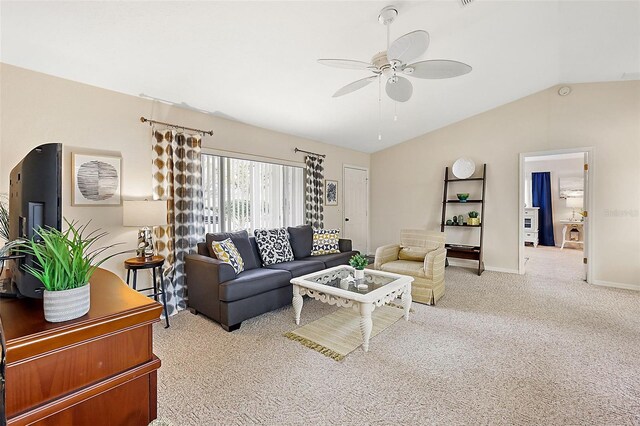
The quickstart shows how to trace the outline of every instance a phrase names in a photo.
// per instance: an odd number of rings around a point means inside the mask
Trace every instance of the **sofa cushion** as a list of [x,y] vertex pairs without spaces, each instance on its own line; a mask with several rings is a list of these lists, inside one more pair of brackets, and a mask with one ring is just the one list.
[[323,262],[315,260],[316,261],[308,260],[310,261],[297,260],[293,260],[295,261],[284,262],[270,265],[265,267],[271,269],[285,270],[291,273],[292,278],[294,278],[311,273],[319,271],[325,269],[325,265]]
[[428,252],[435,250],[430,248],[418,247],[402,247],[399,251],[398,255],[398,259],[405,260],[423,262]]
[[290,284],[291,274],[287,271],[262,268],[255,268],[257,269],[247,270],[237,275],[236,279],[219,284],[219,299],[222,301],[231,302],[253,296],[286,286]]
[[286,262],[294,260],[294,257],[289,240],[289,235],[286,228],[275,228],[273,229],[258,229],[254,230],[254,233],[256,241],[262,261],[262,265],[265,266],[277,263]]
[[233,268],[236,274],[238,274],[244,271],[244,262],[242,257],[238,251],[232,240],[229,238],[222,241],[213,241],[211,245],[216,258],[221,261],[230,264]]
[[349,251],[347,252],[336,253],[316,256],[312,256],[299,260],[306,261],[320,261],[324,263],[326,268],[342,265],[347,265],[350,258],[354,255],[360,253],[357,251]]
[[256,258],[252,249],[247,231],[245,230],[229,233],[206,233],[206,243],[211,257],[216,257],[212,249],[211,243],[214,241],[222,241],[228,238],[231,239],[242,257],[244,262],[244,269],[247,270],[254,269],[260,267],[259,259]]
[[311,254],[313,243],[313,229],[311,225],[302,225],[294,227],[287,227],[289,233],[292,250],[295,258],[298,259],[309,257]]
[[313,229],[313,243],[311,255],[314,256],[336,253],[340,252],[339,248],[340,230],[338,229]]
[[386,263],[383,263],[380,268],[383,271],[412,276],[417,277],[426,277],[424,266],[423,262],[412,261],[404,260],[398,260],[390,262]]

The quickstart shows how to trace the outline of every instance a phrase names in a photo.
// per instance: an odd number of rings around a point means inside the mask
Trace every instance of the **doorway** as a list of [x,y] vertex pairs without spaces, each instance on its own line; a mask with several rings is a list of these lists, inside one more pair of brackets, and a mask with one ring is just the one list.
[[591,283],[592,271],[592,262],[588,262],[593,253],[592,242],[592,217],[588,214],[593,208],[592,188],[593,184],[593,148],[578,148],[565,150],[524,153],[520,154],[519,241],[519,274],[534,274],[553,271],[559,271]]
[[343,197],[343,237],[352,240],[353,249],[359,251],[364,254],[368,254],[368,230],[369,226],[368,217],[369,204],[368,169],[356,166],[343,165],[343,180],[344,184]]

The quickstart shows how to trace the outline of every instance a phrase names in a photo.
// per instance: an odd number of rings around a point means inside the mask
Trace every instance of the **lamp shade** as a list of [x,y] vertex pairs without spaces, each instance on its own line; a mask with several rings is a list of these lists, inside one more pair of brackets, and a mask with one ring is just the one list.
[[583,206],[583,198],[571,197],[567,198],[566,199],[566,205],[567,207],[576,208],[582,208]]
[[123,225],[134,227],[156,226],[167,225],[167,200],[150,201],[146,200],[143,201],[123,200]]

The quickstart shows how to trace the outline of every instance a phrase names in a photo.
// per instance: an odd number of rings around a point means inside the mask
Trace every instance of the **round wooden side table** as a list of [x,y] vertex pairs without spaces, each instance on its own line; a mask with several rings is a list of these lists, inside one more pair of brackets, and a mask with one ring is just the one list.
[[[147,296],[153,297],[156,302],[158,302],[158,296],[161,296],[164,309],[166,324],[165,328],[169,328],[169,318],[165,291],[165,287],[162,270],[164,264],[165,258],[157,255],[150,258],[140,257],[131,258],[124,261],[124,265],[127,272],[127,276],[126,283],[130,283],[131,272],[133,271],[133,279],[132,288],[138,292],[153,290],[153,293]],[[137,270],[152,269],[153,277],[153,287],[137,289]]]

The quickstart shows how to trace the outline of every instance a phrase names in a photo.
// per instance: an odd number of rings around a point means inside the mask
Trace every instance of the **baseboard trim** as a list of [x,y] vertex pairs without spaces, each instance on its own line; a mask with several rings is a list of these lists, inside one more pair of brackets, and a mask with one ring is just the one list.
[[624,289],[629,290],[640,291],[640,284],[620,283],[601,280],[593,280],[593,284],[595,285],[607,287]]
[[516,269],[512,269],[504,268],[489,266],[485,266],[485,270],[490,271],[505,273],[514,274],[518,275],[519,271]]
[[[477,261],[469,260],[457,259],[453,259],[449,258],[449,266],[464,267],[473,269],[477,269],[478,266]],[[491,266],[485,264],[485,270],[488,271],[506,273],[515,274],[519,274],[518,269],[511,269]]]

